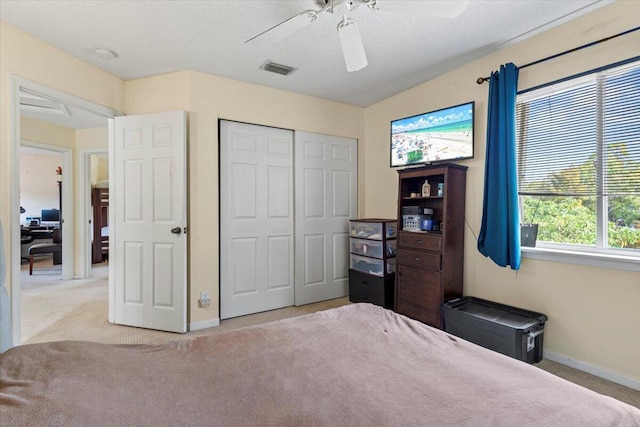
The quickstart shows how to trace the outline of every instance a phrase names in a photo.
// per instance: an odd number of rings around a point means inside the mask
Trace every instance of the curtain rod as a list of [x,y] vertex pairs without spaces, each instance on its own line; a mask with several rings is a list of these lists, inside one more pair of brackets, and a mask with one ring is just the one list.
[[[541,63],[571,53],[599,44],[624,35],[640,30],[640,27],[636,27],[631,29],[630,29],[612,36],[606,37],[602,39],[571,49],[537,60],[526,64],[518,68],[521,69]],[[490,81],[490,77],[479,77],[476,81],[477,84],[482,84],[486,81]]]

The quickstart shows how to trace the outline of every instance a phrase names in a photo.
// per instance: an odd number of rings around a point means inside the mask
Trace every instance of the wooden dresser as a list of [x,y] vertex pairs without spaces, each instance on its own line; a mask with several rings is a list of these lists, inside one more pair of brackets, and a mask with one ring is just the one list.
[[109,193],[109,189],[105,188],[92,188],[92,195],[93,219],[92,221],[93,231],[92,254],[92,263],[101,263],[108,255],[108,236],[102,236],[102,228],[108,226]]
[[[418,168],[399,170],[398,213],[398,240],[396,262],[396,280],[395,311],[435,327],[443,328],[442,304],[450,299],[462,296],[463,284],[466,173],[467,167],[454,164],[444,164]],[[421,220],[426,209],[432,213],[432,231],[416,229],[416,215]],[[422,187],[426,179],[431,186],[430,195],[422,197]],[[413,218],[409,221],[402,215],[411,210]]]

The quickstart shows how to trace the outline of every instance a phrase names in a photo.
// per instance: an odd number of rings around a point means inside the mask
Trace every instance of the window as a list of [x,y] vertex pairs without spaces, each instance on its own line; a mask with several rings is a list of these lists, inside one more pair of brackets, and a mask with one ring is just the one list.
[[538,223],[538,247],[568,251],[623,256],[640,257],[640,60],[635,58],[622,65],[619,64],[520,93],[517,98],[516,113],[519,190],[522,223]]

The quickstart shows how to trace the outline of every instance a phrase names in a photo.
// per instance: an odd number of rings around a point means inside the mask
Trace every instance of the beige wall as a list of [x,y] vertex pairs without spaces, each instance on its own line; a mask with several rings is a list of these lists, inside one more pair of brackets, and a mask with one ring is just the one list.
[[107,181],[109,177],[109,173],[108,168],[109,164],[108,159],[96,156],[92,156],[92,165],[95,160],[96,166],[96,172],[95,179],[97,179],[90,184],[94,185],[101,181]]
[[96,149],[94,150],[102,149],[106,152],[108,149],[108,129],[106,126],[106,118],[105,121],[105,127],[86,129],[79,129],[75,131],[75,144],[74,148],[77,150],[89,150]]
[[[363,109],[356,107],[197,72],[181,72],[126,82],[126,114],[137,114],[179,109],[189,110],[189,177],[190,181],[189,202],[190,298],[190,324],[218,318],[219,271],[218,222],[218,122],[219,118],[284,128],[323,133],[359,139],[359,150],[363,144]],[[200,291],[209,291],[212,298],[211,306],[204,308],[198,307],[197,300]],[[360,191],[362,195],[364,187],[360,178]],[[360,207],[364,203],[360,197]],[[362,169],[363,155],[360,164]]]
[[34,142],[59,147],[73,149],[75,141],[75,133],[73,129],[66,128],[54,125],[29,118],[21,117],[20,124],[20,132],[22,142]]
[[22,224],[27,224],[26,217],[33,216],[41,217],[41,209],[60,209],[59,202],[59,191],[57,181],[56,168],[62,164],[62,156],[57,153],[52,154],[21,154],[20,159],[20,206],[25,209],[25,213],[20,215]]
[[[25,214],[21,214],[21,220],[23,224],[27,216],[40,216],[40,209],[59,208],[59,194],[56,182],[57,177],[55,171],[57,166],[62,166],[62,155],[58,153],[47,155],[20,155],[20,203],[26,210]],[[74,130],[28,118],[22,117],[20,121],[20,132],[22,141],[72,149],[74,145],[75,135]]]
[[[640,273],[560,263],[524,259],[518,273],[497,266],[477,252],[475,239],[480,229],[482,204],[488,84],[478,85],[474,82],[481,76],[487,76],[504,63],[524,64],[564,50],[612,35],[637,26],[637,18],[640,14],[640,2],[621,1],[525,41],[502,50],[372,106],[365,110],[365,193],[365,216],[396,217],[397,173],[389,168],[389,124],[390,120],[469,101],[476,100],[475,156],[473,160],[460,162],[469,167],[467,180],[466,217],[470,226],[465,229],[464,293],[542,312],[550,316],[545,331],[545,350],[640,381]],[[521,70],[518,88],[523,89],[640,54],[640,33],[635,33],[561,58]]]
[[[80,167],[80,158],[82,150],[101,151],[106,155],[108,148],[108,127],[101,128],[81,129],[75,131],[75,136],[74,155],[77,167]],[[108,160],[102,156],[92,154],[90,157],[90,183],[93,187],[98,181],[108,179]]]
[[[124,110],[124,81],[59,50],[5,23],[0,20],[0,218],[6,230],[10,230],[11,206],[10,200],[13,176],[17,176],[19,164],[13,164],[13,144],[11,140],[14,124],[10,122],[11,76],[17,76],[119,111]],[[6,283],[10,293],[13,261],[11,257],[9,237],[11,233],[7,232],[4,244],[8,267]],[[36,126],[30,133],[22,135],[22,139],[42,142],[44,127]],[[77,196],[77,183],[74,182],[75,193]]]

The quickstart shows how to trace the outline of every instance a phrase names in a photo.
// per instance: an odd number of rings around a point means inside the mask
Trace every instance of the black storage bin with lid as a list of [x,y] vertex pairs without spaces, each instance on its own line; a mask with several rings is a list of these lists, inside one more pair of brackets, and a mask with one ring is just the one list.
[[542,358],[544,325],[548,319],[546,315],[469,296],[448,301],[443,305],[444,323],[444,331],[489,349],[528,363],[538,363]]

